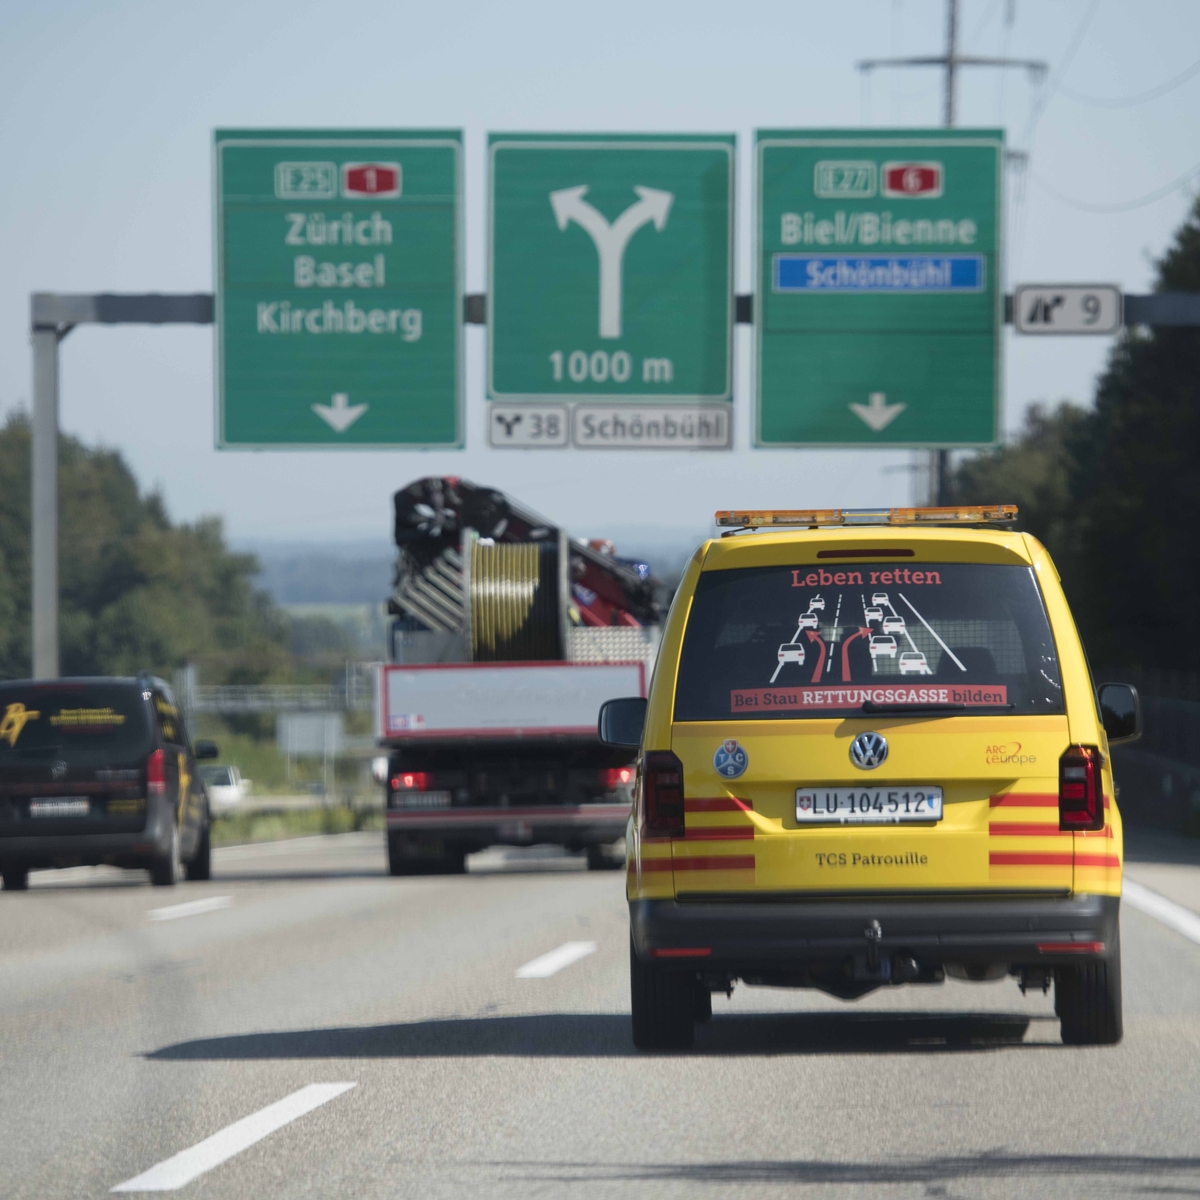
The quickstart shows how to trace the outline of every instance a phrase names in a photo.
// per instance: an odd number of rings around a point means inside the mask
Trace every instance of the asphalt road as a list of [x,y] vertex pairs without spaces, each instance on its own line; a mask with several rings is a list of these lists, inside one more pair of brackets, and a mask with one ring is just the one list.
[[[138,875],[87,869],[34,875],[29,893],[0,893],[0,1195],[46,1199],[179,1184],[186,1197],[701,1196],[761,1195],[919,1197],[1200,1195],[1200,944],[1127,904],[1123,908],[1126,1038],[1117,1048],[1063,1048],[1049,997],[1021,994],[1014,982],[883,990],[850,1005],[808,993],[739,988],[685,1055],[639,1056],[629,1042],[626,918],[620,873],[587,873],[578,859],[501,851],[475,857],[468,877],[388,879],[380,834],[320,838],[217,851],[212,882],[154,890]],[[1200,909],[1200,856],[1167,838],[1134,849],[1130,878]]]

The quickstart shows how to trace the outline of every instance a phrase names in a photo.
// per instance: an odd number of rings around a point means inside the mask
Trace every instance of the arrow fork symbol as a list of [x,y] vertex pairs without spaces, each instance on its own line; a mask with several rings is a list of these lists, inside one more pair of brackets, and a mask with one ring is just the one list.
[[874,392],[869,395],[869,404],[850,403],[848,407],[876,433],[882,432],[890,423],[906,409],[906,404],[902,403],[886,404],[886,393]]
[[612,224],[584,198],[589,189],[584,185],[552,192],[549,197],[559,229],[564,231],[572,220],[587,232],[595,245],[599,261],[599,336],[604,339],[620,338],[622,330],[622,292],[623,258],[628,243],[638,229],[651,221],[660,233],[665,226],[674,198],[673,193],[641,186],[633,187],[639,199],[620,214]]
[[347,393],[336,393],[331,396],[331,404],[327,405],[315,404],[311,405],[312,410],[337,433],[345,432],[368,408],[368,404],[348,405],[349,397]]

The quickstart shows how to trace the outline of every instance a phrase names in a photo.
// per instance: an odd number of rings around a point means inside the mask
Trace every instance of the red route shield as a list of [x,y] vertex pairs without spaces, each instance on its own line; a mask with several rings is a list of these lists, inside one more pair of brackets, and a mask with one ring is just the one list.
[[401,194],[401,168],[399,163],[345,163],[342,167],[342,195],[349,198],[394,198]]
[[890,162],[883,165],[883,196],[890,198],[936,198],[943,193],[943,168],[940,162]]

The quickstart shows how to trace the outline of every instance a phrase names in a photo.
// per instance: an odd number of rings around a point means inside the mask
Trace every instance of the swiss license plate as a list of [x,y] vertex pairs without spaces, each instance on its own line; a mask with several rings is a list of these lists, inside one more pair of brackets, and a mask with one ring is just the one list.
[[449,808],[452,802],[452,796],[449,790],[417,791],[395,793],[400,807],[408,809],[426,809]]
[[30,817],[74,817],[87,816],[91,808],[89,798],[84,796],[70,796],[49,798],[34,797],[29,804]]
[[939,786],[907,785],[893,788],[837,788],[799,787],[796,792],[796,819],[798,824],[886,824],[936,822],[942,818],[942,790]]

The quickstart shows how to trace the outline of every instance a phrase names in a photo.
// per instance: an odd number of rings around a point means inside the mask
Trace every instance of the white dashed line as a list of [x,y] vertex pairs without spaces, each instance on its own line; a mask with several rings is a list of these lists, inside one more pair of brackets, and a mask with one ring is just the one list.
[[570,965],[595,952],[596,942],[568,942],[520,967],[515,973],[517,978],[548,978]]
[[1135,908],[1152,917],[1196,943],[1200,945],[1200,915],[1127,878],[1123,882],[1123,899]]
[[166,921],[198,915],[230,907],[234,901],[232,896],[215,896],[182,903],[148,911],[147,916],[150,921]]
[[286,1125],[356,1086],[354,1082],[310,1084],[275,1103],[230,1125],[192,1147],[160,1163],[143,1173],[112,1188],[110,1192],[144,1192],[177,1190]]

